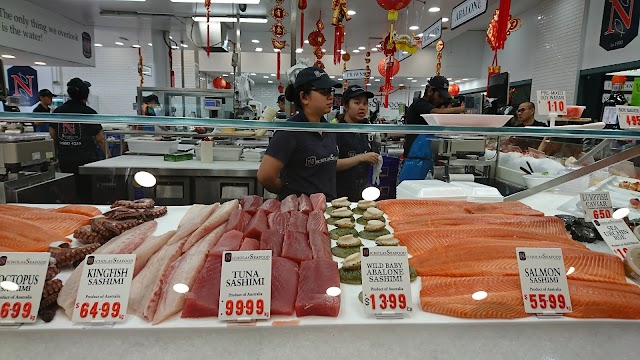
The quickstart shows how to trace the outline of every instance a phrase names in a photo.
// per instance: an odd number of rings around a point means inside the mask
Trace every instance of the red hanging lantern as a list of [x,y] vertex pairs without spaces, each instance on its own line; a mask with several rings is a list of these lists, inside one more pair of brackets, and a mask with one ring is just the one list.
[[322,46],[326,43],[326,38],[322,32],[324,29],[324,24],[322,21],[322,12],[320,12],[320,16],[316,23],[316,30],[312,31],[308,36],[309,44],[313,47],[314,51],[313,53],[316,58],[314,65],[322,69],[326,68],[324,64],[321,60],[324,56],[324,52],[322,50]]
[[391,83],[391,78],[398,74],[400,67],[400,62],[391,56],[388,56],[380,61],[378,65],[378,69],[380,74],[385,78],[385,82],[384,86],[386,90],[385,95],[384,107],[387,108],[388,104],[389,92],[394,89]]
[[[396,12],[405,8],[410,4],[411,0],[377,0],[378,5],[382,7],[383,9],[388,11],[391,12]],[[394,19],[388,19],[394,21],[398,18],[397,17]]]
[[345,22],[351,20],[351,17],[348,13],[347,0],[332,0],[332,8],[333,12],[332,19],[332,24],[335,28],[334,33],[334,64],[339,64],[342,47],[345,39]]
[[213,81],[213,87],[216,89],[225,89],[227,85],[227,82],[221,77],[216,77]]
[[454,83],[453,83],[449,85],[448,91],[451,96],[457,96],[460,92],[460,88],[458,84]]
[[279,84],[278,89],[277,87],[279,93],[281,94],[284,93],[285,89],[283,85],[281,84]]
[[300,10],[301,14],[301,23],[300,27],[301,31],[300,42],[301,49],[304,45],[304,27],[305,15],[304,11],[307,7],[307,0],[298,0],[298,9]]
[[207,56],[210,57],[210,12],[211,0],[205,0],[205,7],[207,11],[206,19],[207,25]]
[[277,80],[280,80],[281,54],[281,50],[286,46],[286,41],[279,40],[286,34],[286,29],[282,22],[284,18],[288,15],[287,11],[282,6],[283,0],[275,0],[276,4],[271,10],[270,15],[277,21],[270,29],[271,33],[278,39],[272,38],[272,44],[275,50],[277,50]]

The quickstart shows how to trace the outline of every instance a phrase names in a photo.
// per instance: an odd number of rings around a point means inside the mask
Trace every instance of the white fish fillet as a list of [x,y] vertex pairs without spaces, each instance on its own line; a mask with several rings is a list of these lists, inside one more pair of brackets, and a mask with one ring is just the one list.
[[222,224],[218,228],[195,245],[172,265],[168,272],[168,276],[164,286],[158,307],[152,322],[154,325],[166,320],[172,316],[180,312],[184,308],[186,294],[177,292],[172,289],[175,284],[186,284],[190,290],[192,288],[205,262],[208,253],[223,235],[226,224]]
[[180,222],[175,235],[168,241],[168,245],[173,244],[187,238],[195,231],[217,210],[220,205],[221,204],[217,203],[212,205],[204,205],[196,204],[191,207]]
[[182,252],[186,252],[193,247],[196,243],[202,239],[212,231],[228,220],[233,212],[239,208],[239,204],[238,200],[231,200],[221,205],[197,230],[192,233],[184,247]]
[[[93,254],[130,254],[146,240],[157,228],[157,221],[150,221],[133,228],[112,239],[97,250]],[[69,318],[72,317],[74,305],[79,287],[82,271],[84,264],[80,264],[73,272],[69,278],[65,283],[59,294],[57,301],[60,307],[62,307]]]
[[132,253],[136,255],[134,274],[134,278],[145,267],[151,257],[163,247],[168,241],[177,231],[170,231],[160,236],[150,236]]

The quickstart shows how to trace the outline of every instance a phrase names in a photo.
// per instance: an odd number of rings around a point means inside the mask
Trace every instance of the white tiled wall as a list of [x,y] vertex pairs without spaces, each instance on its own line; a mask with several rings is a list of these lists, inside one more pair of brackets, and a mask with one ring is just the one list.
[[532,100],[535,101],[536,90],[565,90],[569,104],[575,103],[576,91],[579,70],[581,65],[582,47],[582,34],[585,11],[585,0],[542,0],[537,7],[538,17],[538,34],[535,46],[532,52],[536,59],[534,68],[532,84]]

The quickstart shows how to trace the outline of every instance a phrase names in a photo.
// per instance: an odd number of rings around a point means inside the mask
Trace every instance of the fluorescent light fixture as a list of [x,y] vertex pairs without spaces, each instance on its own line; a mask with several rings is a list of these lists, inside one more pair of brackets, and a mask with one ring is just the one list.
[[376,47],[369,49],[374,52],[377,52],[378,50],[378,48],[374,48]]
[[305,45],[306,44],[309,44],[309,40],[304,40]]
[[330,77],[331,79],[335,79],[336,77],[332,75]]
[[447,78],[448,81],[452,81],[454,79],[452,78]]
[[380,80],[381,79],[376,79],[373,81],[379,82]]
[[[240,20],[241,23],[259,23],[263,24],[268,22],[266,17],[241,17]],[[210,17],[210,22],[228,22],[233,23],[237,22],[236,17],[229,16],[227,17]],[[197,16],[192,18],[194,22],[206,22],[207,20],[205,16]]]
[[37,61],[33,63],[36,65],[39,65],[44,66],[47,64],[44,62]]
[[403,56],[404,55],[407,55],[409,53],[406,51],[402,51]]
[[405,86],[405,84],[399,84],[399,86]]
[[445,17],[443,18],[442,19],[443,24],[444,22],[448,22],[449,20],[450,19]]
[[326,49],[322,49],[322,52],[325,53],[326,53]]
[[372,76],[371,78],[370,76],[370,80],[374,80],[376,78]]
[[[255,5],[260,3],[260,0],[245,0],[241,1],[235,0],[216,0],[215,3],[218,4],[226,4],[239,3],[246,4]],[[199,0],[171,0],[171,2],[180,3],[200,3],[203,1]]]
[[269,84],[273,84],[273,81],[269,80],[268,82]]
[[152,43],[148,43],[148,46],[153,46],[153,44]]
[[94,44],[95,47],[102,47],[103,45],[99,43]]
[[181,44],[182,47],[187,48],[188,48],[188,45],[186,44]]
[[260,41],[256,39],[254,39],[253,38],[252,43],[257,43],[255,44],[260,43]]
[[346,54],[346,51],[345,50],[341,50],[340,53],[342,54]]
[[361,51],[357,49],[356,49],[351,52],[355,53],[359,53]]
[[410,82],[414,83],[418,81],[417,80],[413,80]]
[[338,81],[343,81],[343,78],[338,78]]
[[364,50],[367,48],[363,46],[361,46],[357,48],[359,49],[357,50]]
[[302,53],[304,50],[301,48],[297,48],[296,51],[296,53]]
[[441,10],[439,7],[432,7],[428,9],[428,11],[433,13],[438,12]]
[[282,51],[279,49],[273,49],[273,51],[277,53]]
[[255,51],[258,52],[262,52],[263,50],[263,48],[256,48]]
[[124,43],[120,42],[115,42],[116,45],[120,46],[124,46]]
[[137,44],[132,45],[133,48],[141,48],[141,46]]
[[352,16],[357,14],[356,11],[352,10],[348,10],[347,13],[348,15]]
[[424,34],[422,33],[418,34],[415,36],[422,38]]
[[413,78],[412,77],[408,77],[407,80],[413,80]]
[[175,50],[178,49],[178,46],[172,46],[171,48]]
[[462,81],[467,81],[470,79],[467,78],[463,78]]
[[269,75],[272,77],[276,77],[276,74],[273,73]]
[[256,76],[258,74],[254,73],[249,74],[252,76]]
[[226,74],[222,74],[223,77],[227,77],[230,75]]
[[368,86],[372,86],[372,84],[370,83],[365,84]]
[[15,56],[11,55],[1,55],[2,58],[13,59],[15,59]]
[[419,28],[419,26],[413,25],[414,26],[410,26],[409,29],[410,30],[415,31],[413,30],[418,30]]
[[263,76],[263,78],[268,79],[269,77],[270,76],[265,76],[267,75]]

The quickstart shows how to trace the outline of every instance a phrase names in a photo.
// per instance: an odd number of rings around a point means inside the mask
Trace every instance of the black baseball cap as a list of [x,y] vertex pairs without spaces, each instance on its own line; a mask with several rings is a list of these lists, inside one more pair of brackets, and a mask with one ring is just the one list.
[[79,89],[86,88],[88,89],[91,85],[92,84],[87,81],[84,81],[79,78],[76,77],[76,78],[71,79],[67,84],[68,87],[75,87]]
[[298,88],[306,84],[310,84],[314,86],[319,89],[338,88],[342,87],[342,83],[332,80],[326,72],[322,69],[318,67],[309,67],[304,69],[299,72],[294,83],[294,88]]
[[46,89],[43,89],[38,92],[39,97],[48,97],[53,98],[54,96],[54,95],[50,90]]
[[279,95],[277,101],[278,102],[284,102],[282,103],[286,102],[285,95]]
[[358,85],[352,85],[347,88],[347,89],[343,94],[342,99],[344,104],[349,99],[357,97],[361,95],[365,95],[369,99],[373,98],[375,95],[371,92],[367,91],[362,87]]
[[143,98],[143,102],[145,103],[149,103],[153,101],[156,101],[154,102],[159,103],[159,98],[154,93]]
[[428,86],[437,91],[438,91],[445,101],[449,101],[453,99],[452,98],[448,91],[449,85],[449,81],[445,77],[441,76],[433,76],[428,82]]

